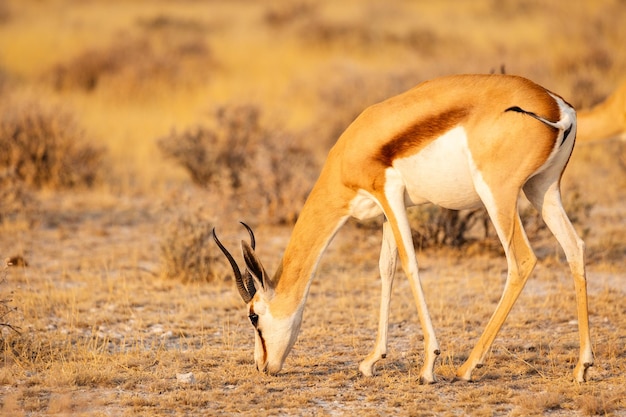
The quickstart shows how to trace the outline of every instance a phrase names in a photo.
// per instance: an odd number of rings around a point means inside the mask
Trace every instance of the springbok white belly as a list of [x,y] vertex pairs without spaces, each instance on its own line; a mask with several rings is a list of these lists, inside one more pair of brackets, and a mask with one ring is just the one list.
[[394,161],[393,167],[400,175],[387,175],[389,181],[397,181],[397,178],[401,178],[406,189],[407,197],[407,205],[416,205],[429,202],[450,209],[463,209],[480,207],[481,201],[474,187],[472,170],[470,168],[470,159],[465,130],[461,127],[456,127],[432,142],[414,155]]
[[[479,207],[482,203],[475,189],[472,178],[474,174],[470,167],[470,159],[465,130],[460,126],[449,131],[425,147],[416,154],[409,157],[394,160],[393,167],[388,168],[386,174],[386,190],[405,188],[405,203],[407,207],[427,203],[432,203],[446,208],[459,210]],[[382,210],[376,198],[364,190],[360,190],[351,203],[351,215],[358,219],[367,219],[382,214]]]

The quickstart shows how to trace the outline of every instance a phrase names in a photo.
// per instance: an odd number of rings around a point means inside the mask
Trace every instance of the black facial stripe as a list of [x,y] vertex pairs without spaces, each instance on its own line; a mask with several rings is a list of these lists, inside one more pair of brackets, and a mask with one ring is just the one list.
[[261,342],[261,344],[263,351],[263,362],[264,364],[267,360],[267,351],[265,341],[262,335],[262,333],[260,329],[257,329],[257,332]]

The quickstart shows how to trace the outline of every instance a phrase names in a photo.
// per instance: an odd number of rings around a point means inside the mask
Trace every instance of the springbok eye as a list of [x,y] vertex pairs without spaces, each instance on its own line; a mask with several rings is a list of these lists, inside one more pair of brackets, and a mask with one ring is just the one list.
[[259,318],[257,314],[253,313],[249,315],[249,318],[253,326],[256,328],[258,324],[258,318]]

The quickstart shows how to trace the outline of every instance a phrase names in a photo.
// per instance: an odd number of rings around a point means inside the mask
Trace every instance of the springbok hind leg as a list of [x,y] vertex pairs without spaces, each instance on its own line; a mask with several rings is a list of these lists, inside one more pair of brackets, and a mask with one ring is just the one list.
[[536,258],[529,244],[525,233],[522,227],[518,212],[515,197],[502,200],[497,206],[500,210],[490,210],[490,205],[486,206],[504,248],[507,260],[508,272],[503,294],[495,310],[486,327],[467,360],[457,371],[457,379],[468,381],[471,380],[473,370],[483,364],[484,359],[489,351],[496,336],[521,292],[536,263]]
[[541,214],[546,224],[557,240],[564,251],[574,279],[577,307],[580,344],[580,351],[579,360],[574,370],[574,377],[576,381],[583,382],[587,380],[587,369],[593,365],[594,360],[592,350],[589,326],[586,275],[584,257],[584,243],[578,236],[563,208],[558,182],[556,181],[546,183],[540,177],[530,181],[524,188],[524,192],[531,203]]
[[388,324],[390,303],[392,286],[397,262],[397,248],[392,230],[387,220],[383,225],[383,237],[379,265],[382,287],[378,330],[376,343],[372,351],[361,363],[359,368],[363,375],[372,377],[375,363],[386,356],[387,351],[388,331]]

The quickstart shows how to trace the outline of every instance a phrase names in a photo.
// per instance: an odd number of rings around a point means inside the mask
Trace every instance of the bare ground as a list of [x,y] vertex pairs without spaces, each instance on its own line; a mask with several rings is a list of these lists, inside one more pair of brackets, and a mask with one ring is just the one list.
[[[622,204],[592,209],[593,231],[588,235],[590,312],[596,363],[587,384],[572,383],[571,372],[577,358],[578,341],[572,281],[555,241],[547,236],[531,239],[541,260],[501,333],[484,367],[476,372],[476,383],[452,383],[455,369],[463,362],[496,305],[507,269],[496,241],[488,241],[459,250],[443,249],[418,253],[423,283],[443,352],[436,368],[438,384],[419,386],[417,375],[422,356],[422,338],[407,280],[399,273],[395,285],[391,323],[389,356],[377,366],[377,377],[360,377],[356,367],[374,343],[379,289],[376,269],[379,232],[349,224],[338,236],[325,257],[310,294],[300,338],[279,377],[257,375],[252,360],[252,332],[232,282],[185,284],[159,277],[159,231],[168,220],[167,204],[143,196],[123,197],[88,192],[42,196],[41,217],[36,227],[3,231],[0,250],[5,255],[23,254],[29,266],[9,269],[4,285],[13,289],[11,322],[22,329],[20,337],[5,329],[9,346],[5,351],[0,376],[3,412],[7,415],[196,415],[200,414],[225,415],[253,412],[265,415],[560,415],[625,414],[624,360],[626,356],[624,264],[614,257],[626,251],[622,233],[626,213]],[[258,228],[257,238],[272,271],[288,238],[289,228]],[[242,235],[236,229],[223,237],[232,246]],[[177,374],[193,373],[193,383],[178,382]],[[600,251],[612,251],[608,262]],[[609,247],[602,236],[613,236]]]

